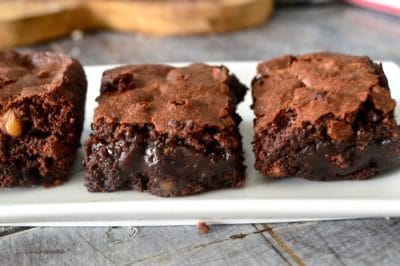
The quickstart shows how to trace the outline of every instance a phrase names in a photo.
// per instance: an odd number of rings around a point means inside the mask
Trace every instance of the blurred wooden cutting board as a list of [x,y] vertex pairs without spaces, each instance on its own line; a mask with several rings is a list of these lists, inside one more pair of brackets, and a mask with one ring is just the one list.
[[61,36],[66,34],[76,29],[81,29],[85,30],[103,28],[122,31],[134,31],[152,34],[165,35],[202,34],[237,30],[263,24],[273,11],[273,0],[63,0],[1,0],[0,5],[0,48],[31,44]]

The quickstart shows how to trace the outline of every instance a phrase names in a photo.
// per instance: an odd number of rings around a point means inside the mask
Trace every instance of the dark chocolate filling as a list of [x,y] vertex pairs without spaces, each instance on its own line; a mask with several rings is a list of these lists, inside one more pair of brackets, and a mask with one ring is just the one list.
[[[119,135],[120,139],[114,140],[106,135],[98,134],[97,136],[93,135],[86,146],[86,157],[84,162],[88,170],[85,183],[90,191],[113,191],[123,189],[147,190],[151,193],[163,196],[172,196],[194,194],[202,191],[225,187],[236,187],[242,185],[244,178],[244,167],[241,162],[243,160],[239,143],[236,148],[220,148],[214,142],[204,143],[202,149],[196,149],[190,146],[181,139],[169,139],[164,136],[154,136],[154,130],[150,127],[146,129],[131,129],[130,133]],[[105,139],[98,138],[105,137]]]
[[350,148],[343,144],[321,143],[317,145],[316,150],[307,147],[301,151],[299,155],[302,159],[302,166],[296,175],[305,177],[311,179],[335,180],[336,179],[362,179],[376,174],[385,169],[391,168],[400,163],[400,157],[392,155],[400,152],[400,142],[389,139],[385,139],[377,143],[373,142],[362,150],[354,148]]
[[279,167],[280,171],[285,170],[278,176],[300,176],[310,179],[323,180],[346,179],[364,179],[400,164],[400,141],[397,135],[399,131],[392,114],[383,115],[380,111],[375,109],[371,101],[366,101],[352,124],[353,135],[347,141],[334,141],[327,135],[327,124],[330,120],[334,119],[331,114],[322,118],[314,124],[305,123],[303,128],[291,129],[291,123],[295,120],[296,114],[293,110],[283,112],[276,120],[275,126],[265,130],[263,135],[259,134],[255,139],[254,146],[257,159],[255,167],[266,175],[273,176],[273,167]]

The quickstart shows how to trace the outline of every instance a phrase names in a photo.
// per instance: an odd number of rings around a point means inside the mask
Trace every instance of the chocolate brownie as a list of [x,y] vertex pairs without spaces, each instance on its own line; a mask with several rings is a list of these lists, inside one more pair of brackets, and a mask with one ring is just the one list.
[[300,176],[310,179],[320,180],[343,179],[365,179],[400,164],[400,144],[399,129],[394,117],[395,101],[391,98],[387,80],[380,64],[376,64],[367,57],[363,57],[329,53],[316,53],[299,56],[287,55],[259,64],[257,77],[253,80],[252,89],[256,119],[254,124],[255,132],[253,147],[256,158],[255,168],[268,177]]
[[86,78],[82,67],[78,62],[63,54],[47,52],[27,54],[22,54],[12,51],[0,52],[0,187],[27,186],[42,184],[46,186],[60,184],[66,179],[75,157],[76,151],[80,145],[80,136],[82,129],[86,88]]
[[180,196],[198,193],[214,189],[240,187],[244,183],[245,175],[242,156],[241,137],[238,130],[240,119],[235,111],[237,103],[243,99],[246,89],[225,67],[215,67],[202,64],[194,64],[189,66],[180,68],[164,65],[130,65],[108,70],[103,75],[101,90],[94,116],[93,133],[86,144],[84,162],[87,169],[85,183],[89,191],[106,192],[131,189],[148,192],[161,196]]

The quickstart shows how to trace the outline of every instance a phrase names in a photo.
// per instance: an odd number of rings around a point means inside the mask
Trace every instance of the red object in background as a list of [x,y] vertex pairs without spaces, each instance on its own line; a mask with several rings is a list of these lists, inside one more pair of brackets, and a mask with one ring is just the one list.
[[348,2],[368,8],[388,13],[400,16],[400,1],[398,0],[347,0]]

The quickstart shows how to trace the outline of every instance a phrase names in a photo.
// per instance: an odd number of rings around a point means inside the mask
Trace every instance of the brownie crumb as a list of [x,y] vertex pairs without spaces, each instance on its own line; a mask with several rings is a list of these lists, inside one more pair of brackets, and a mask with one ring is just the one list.
[[203,221],[199,221],[197,225],[198,230],[202,233],[206,234],[209,233],[210,227],[206,224],[207,223]]

